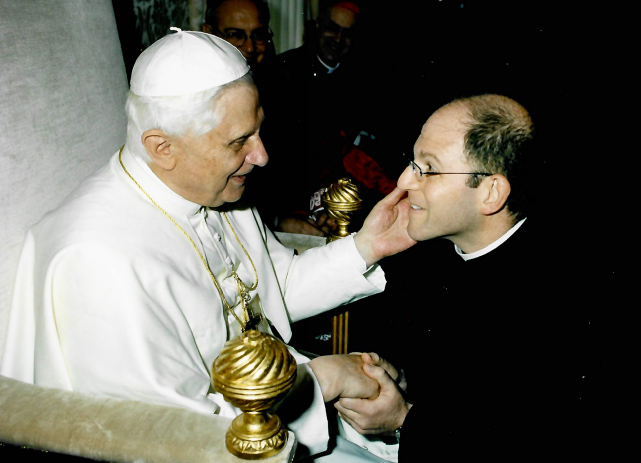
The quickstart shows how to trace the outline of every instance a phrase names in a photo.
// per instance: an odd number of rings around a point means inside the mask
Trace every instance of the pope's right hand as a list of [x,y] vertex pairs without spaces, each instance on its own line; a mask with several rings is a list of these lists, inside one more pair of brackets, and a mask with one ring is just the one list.
[[364,362],[362,356],[358,354],[336,354],[317,357],[311,360],[308,364],[319,382],[323,395],[324,401],[329,402],[341,397],[348,398],[374,398],[378,396],[379,390],[379,385],[377,381],[366,375],[363,369]]

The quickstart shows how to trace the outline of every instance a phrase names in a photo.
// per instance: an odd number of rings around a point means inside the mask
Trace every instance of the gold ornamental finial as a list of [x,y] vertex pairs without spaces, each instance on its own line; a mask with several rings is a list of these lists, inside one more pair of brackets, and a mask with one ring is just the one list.
[[[350,235],[348,228],[351,222],[353,213],[362,208],[363,202],[359,195],[358,187],[348,178],[342,178],[336,183],[329,186],[321,198],[321,201],[328,214],[336,221],[338,226],[336,232],[332,232],[327,238],[327,243]],[[337,354],[344,354],[348,353],[349,321],[349,311],[346,310],[332,317],[332,353]]]
[[335,240],[349,235],[348,227],[352,219],[353,213],[362,208],[362,203],[357,186],[348,178],[342,178],[336,183],[329,186],[321,199],[322,204],[326,208],[329,215],[336,220],[338,227],[337,231],[330,234],[327,239],[328,243]]
[[212,366],[212,385],[215,390],[223,395],[225,399],[244,412],[233,420],[226,436],[226,446],[230,452],[240,458],[252,460],[262,459],[278,454],[286,445],[288,432],[276,414],[266,412],[284,396],[294,383],[297,369],[296,362],[284,343],[269,334],[254,330],[249,330],[227,342]]

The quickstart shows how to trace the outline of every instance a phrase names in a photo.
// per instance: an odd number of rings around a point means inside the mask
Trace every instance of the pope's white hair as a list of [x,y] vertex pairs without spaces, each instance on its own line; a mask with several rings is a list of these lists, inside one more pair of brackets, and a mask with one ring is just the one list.
[[163,97],[145,97],[137,95],[130,91],[128,92],[125,110],[128,119],[126,145],[131,153],[147,162],[151,161],[142,142],[142,136],[145,131],[153,129],[159,129],[171,136],[180,136],[188,134],[195,136],[200,136],[214,129],[220,121],[221,115],[221,108],[217,107],[216,103],[222,93],[226,89],[239,84],[253,84],[252,75],[248,73],[238,79],[223,85],[190,95]]

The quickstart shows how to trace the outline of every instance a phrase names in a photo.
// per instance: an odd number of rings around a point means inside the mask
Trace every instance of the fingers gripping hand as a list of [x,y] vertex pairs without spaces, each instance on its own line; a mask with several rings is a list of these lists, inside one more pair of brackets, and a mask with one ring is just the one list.
[[364,362],[360,355],[352,354],[339,354],[316,357],[308,363],[318,381],[322,391],[325,402],[328,402],[340,397],[359,398],[372,398],[377,396],[379,392],[379,385],[377,381],[366,374],[363,368]]
[[368,399],[341,398],[335,405],[341,417],[346,421],[358,432],[362,434],[392,434],[394,430],[401,426],[411,406],[405,399],[403,394],[389,374],[381,367],[367,363],[362,367],[367,375],[379,382],[380,386],[380,393],[375,399]]
[[375,353],[371,352],[369,353],[361,353],[364,363],[377,366],[383,368],[386,372],[396,384],[398,386],[402,389],[403,393],[407,391],[407,383],[404,374],[402,370],[398,370],[395,366]]

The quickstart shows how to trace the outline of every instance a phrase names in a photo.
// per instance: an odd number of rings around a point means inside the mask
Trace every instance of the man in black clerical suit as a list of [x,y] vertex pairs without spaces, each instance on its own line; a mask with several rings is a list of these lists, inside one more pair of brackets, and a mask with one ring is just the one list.
[[498,95],[479,95],[455,100],[437,110],[424,124],[398,185],[406,190],[411,208],[408,233],[430,252],[416,252],[415,266],[406,270],[404,281],[390,281],[389,291],[413,295],[413,307],[403,307],[408,318],[400,363],[404,376],[375,354],[363,354],[369,363],[365,372],[381,383],[381,393],[375,400],[341,399],[335,408],[361,434],[381,434],[400,439],[399,462],[467,460],[482,457],[497,461],[518,461],[535,457],[550,459],[594,456],[598,450],[615,450],[607,444],[609,423],[604,420],[605,402],[600,394],[602,364],[589,308],[577,295],[589,291],[597,304],[599,287],[580,287],[593,282],[576,276],[575,256],[544,216],[545,207],[533,207],[533,194],[554,187],[551,173],[535,167],[543,155],[534,144],[534,125],[527,110],[513,99]]

